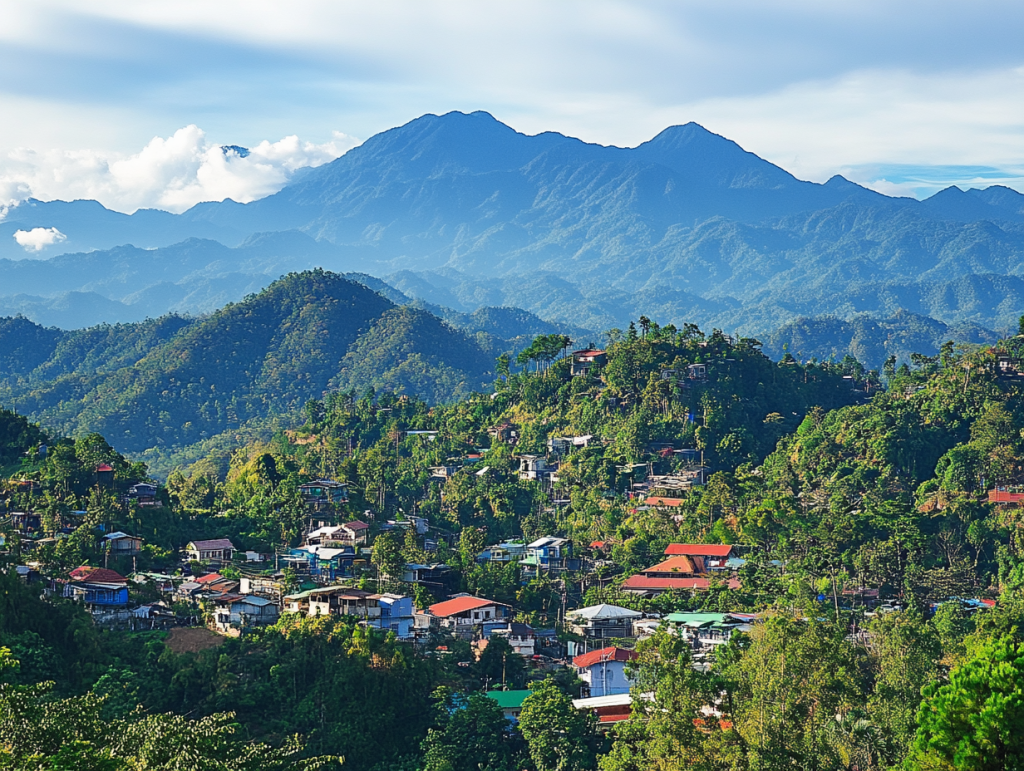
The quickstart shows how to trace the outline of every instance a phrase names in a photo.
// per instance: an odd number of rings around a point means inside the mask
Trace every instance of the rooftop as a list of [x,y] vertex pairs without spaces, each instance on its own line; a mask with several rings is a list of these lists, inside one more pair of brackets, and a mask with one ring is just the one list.
[[589,620],[607,620],[625,618],[636,618],[642,616],[641,612],[617,606],[606,604],[601,604],[570,611],[565,615],[575,618]]
[[127,583],[127,579],[122,576],[115,571],[103,568],[88,566],[81,566],[69,573],[70,578],[76,581],[84,581],[106,583]]
[[645,573],[671,573],[690,574],[703,571],[698,569],[698,565],[696,561],[685,555],[677,555],[669,558],[643,571]]
[[634,651],[611,646],[609,647],[597,650],[578,656],[573,659],[573,664],[578,668],[586,668],[599,663],[614,661],[621,662],[625,662],[637,659],[640,656]]
[[493,605],[505,606],[504,604],[491,600],[470,596],[466,596],[458,597],[432,605],[428,608],[429,612],[438,617],[446,617],[461,614],[475,609]]
[[505,691],[495,690],[486,692],[487,697],[495,700],[501,709],[510,709],[521,708],[525,699],[532,694],[532,690],[519,690]]
[[667,556],[676,556],[680,555],[697,556],[728,557],[734,546],[727,544],[681,544],[676,543],[669,544],[664,553]]
[[189,546],[191,546],[198,550],[218,550],[229,549],[234,550],[234,546],[229,539],[198,540],[189,542]]

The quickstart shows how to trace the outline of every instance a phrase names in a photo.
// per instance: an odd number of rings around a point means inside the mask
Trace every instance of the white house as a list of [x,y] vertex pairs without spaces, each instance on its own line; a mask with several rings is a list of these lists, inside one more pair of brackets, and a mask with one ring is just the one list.
[[594,697],[628,693],[632,684],[625,671],[626,663],[637,658],[638,654],[633,651],[612,646],[574,657],[573,663],[581,680],[587,684],[590,697]]

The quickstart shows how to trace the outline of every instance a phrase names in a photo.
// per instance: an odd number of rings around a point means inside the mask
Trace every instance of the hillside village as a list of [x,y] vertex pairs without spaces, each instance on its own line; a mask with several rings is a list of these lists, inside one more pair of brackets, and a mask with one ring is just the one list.
[[[534,692],[557,680],[578,712],[611,743],[621,722],[652,719],[647,701],[659,698],[645,671],[653,649],[669,638],[689,670],[704,676],[777,627],[779,614],[798,625],[829,614],[843,644],[874,652],[886,617],[956,618],[966,634],[978,618],[1012,605],[1021,572],[1016,535],[991,525],[967,553],[945,553],[937,517],[1014,522],[1024,495],[1019,446],[1024,419],[1013,401],[1024,381],[1014,340],[997,349],[953,352],[884,373],[866,372],[855,362],[770,362],[753,341],[664,327],[643,319],[602,349],[562,350],[540,338],[520,357],[521,373],[500,359],[494,391],[439,408],[393,393],[331,393],[306,405],[304,425],[235,451],[223,476],[213,456],[158,482],[96,435],[55,441],[11,411],[2,413],[7,472],[2,519],[4,569],[49,603],[75,602],[105,634],[182,633],[248,641],[301,620],[335,619],[480,678],[466,691],[484,694],[513,725]],[[698,725],[728,733],[743,717],[718,698],[700,703]],[[855,431],[882,421],[918,449],[911,457]],[[886,531],[898,520],[916,523],[915,546]],[[864,508],[889,512],[883,517],[857,520]]]

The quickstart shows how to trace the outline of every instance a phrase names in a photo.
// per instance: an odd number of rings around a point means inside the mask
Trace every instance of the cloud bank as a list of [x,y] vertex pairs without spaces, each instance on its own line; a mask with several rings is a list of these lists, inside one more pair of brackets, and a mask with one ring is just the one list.
[[29,253],[37,253],[49,246],[66,240],[66,236],[55,227],[47,228],[38,227],[29,231],[19,230],[14,233],[14,240]]
[[[0,158],[0,211],[30,197],[42,200],[96,199],[108,208],[128,213],[151,207],[180,213],[199,202],[231,199],[245,203],[281,190],[297,169],[317,166],[335,159],[359,143],[354,138],[336,131],[331,141],[317,145],[290,135],[276,142],[263,141],[248,149],[211,143],[201,128],[190,124],[166,138],[154,137],[139,153],[127,154],[96,150],[53,150],[41,152],[29,149],[17,149]],[[28,249],[45,237],[35,229],[17,241]]]

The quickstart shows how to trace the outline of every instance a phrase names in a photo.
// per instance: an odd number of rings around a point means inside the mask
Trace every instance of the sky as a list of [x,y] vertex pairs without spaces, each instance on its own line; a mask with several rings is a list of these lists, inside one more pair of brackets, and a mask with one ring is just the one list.
[[0,210],[22,199],[93,198],[121,212],[149,206],[178,212],[201,200],[250,200],[275,192],[299,169],[331,160],[370,136],[428,113],[485,110],[525,134],[552,130],[602,144],[635,146],[672,124],[695,121],[803,178],[822,182],[836,173],[889,194],[925,197],[953,183],[965,187],[1005,184],[1024,192],[1024,4],[1018,0],[951,2],[944,0],[711,0],[707,2],[594,0],[381,0],[354,2],[347,0],[74,0],[0,1]]

